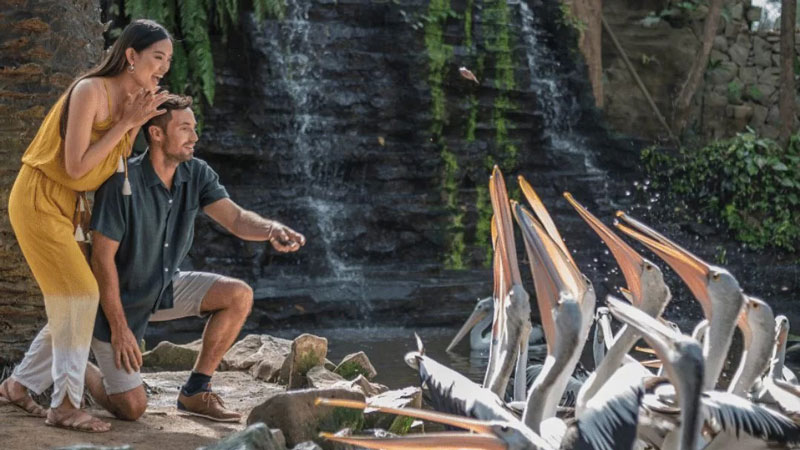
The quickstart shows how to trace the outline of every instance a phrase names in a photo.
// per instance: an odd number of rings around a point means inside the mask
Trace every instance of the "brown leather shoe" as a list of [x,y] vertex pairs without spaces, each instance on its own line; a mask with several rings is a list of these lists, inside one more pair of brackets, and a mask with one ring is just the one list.
[[222,400],[217,393],[209,391],[203,391],[190,396],[185,395],[180,391],[177,403],[178,411],[220,422],[240,422],[242,414],[226,409]]

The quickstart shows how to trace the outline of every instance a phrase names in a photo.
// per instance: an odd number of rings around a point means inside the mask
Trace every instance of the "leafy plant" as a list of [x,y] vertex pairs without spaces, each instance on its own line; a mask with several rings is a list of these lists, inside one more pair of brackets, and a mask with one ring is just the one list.
[[366,376],[369,372],[363,368],[363,367],[354,361],[347,361],[340,366],[336,371],[339,375],[348,380],[352,380],[356,378],[360,375]]
[[782,149],[775,141],[757,136],[753,130],[749,130],[730,139],[713,142],[697,150],[682,149],[677,156],[669,156],[650,148],[641,152],[645,167],[654,179],[659,180],[659,185],[667,186],[675,197],[683,199],[696,210],[722,221],[735,235],[738,240],[756,248],[771,246],[789,250],[796,250],[800,241],[800,137],[794,135],[786,149]]
[[735,80],[729,82],[727,86],[728,98],[732,103],[737,103],[741,101],[742,91],[742,85]]

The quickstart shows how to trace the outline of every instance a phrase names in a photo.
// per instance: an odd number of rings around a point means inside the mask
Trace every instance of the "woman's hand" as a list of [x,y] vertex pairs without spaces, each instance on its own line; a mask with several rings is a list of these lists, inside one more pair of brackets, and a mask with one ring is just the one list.
[[127,128],[130,129],[142,126],[149,120],[154,117],[165,113],[166,110],[157,108],[168,99],[169,92],[164,90],[154,94],[153,92],[141,88],[137,93],[129,94],[123,106],[121,121],[126,124]]

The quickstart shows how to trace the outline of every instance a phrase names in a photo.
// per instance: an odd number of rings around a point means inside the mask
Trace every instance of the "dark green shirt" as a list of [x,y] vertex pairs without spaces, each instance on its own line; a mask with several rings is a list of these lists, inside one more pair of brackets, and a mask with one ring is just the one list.
[[[159,309],[173,308],[173,295],[172,278],[190,249],[193,239],[195,218],[201,208],[228,196],[217,175],[205,162],[196,158],[179,164],[174,176],[172,189],[168,190],[154,171],[148,152],[129,160],[128,166],[132,195],[122,196],[123,173],[116,173],[97,190],[92,214],[91,229],[120,243],[115,259],[119,280],[121,300],[128,324],[138,340],[142,340],[150,314]],[[97,312],[94,336],[104,342],[110,342],[110,326],[102,309]]]

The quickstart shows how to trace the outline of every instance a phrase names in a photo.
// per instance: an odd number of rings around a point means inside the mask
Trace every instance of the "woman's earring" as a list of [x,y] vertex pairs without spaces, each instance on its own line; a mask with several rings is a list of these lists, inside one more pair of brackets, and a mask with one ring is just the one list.
[[127,70],[129,73],[133,73],[135,70],[134,64],[130,64],[127,69]]

